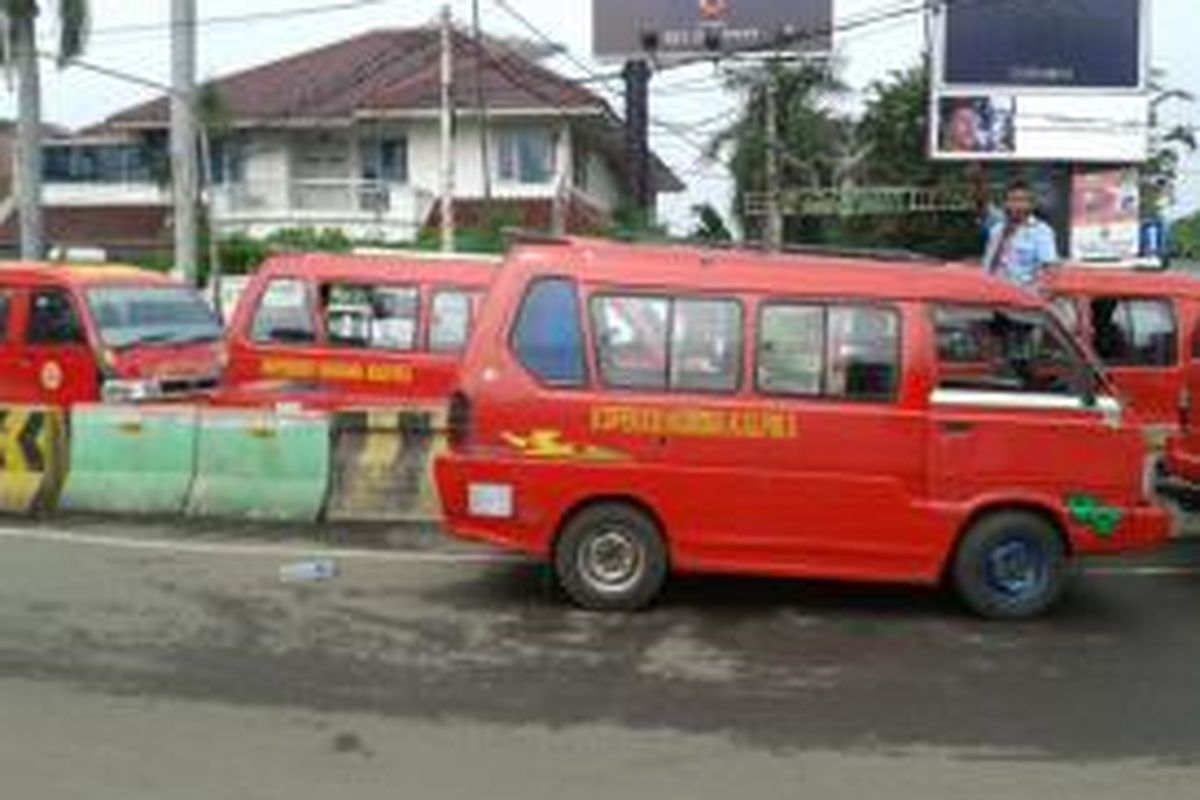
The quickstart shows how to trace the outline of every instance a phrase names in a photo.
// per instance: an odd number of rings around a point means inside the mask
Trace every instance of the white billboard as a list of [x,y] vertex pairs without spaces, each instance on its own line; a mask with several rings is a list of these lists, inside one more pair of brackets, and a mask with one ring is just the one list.
[[594,54],[600,59],[613,60],[653,56],[674,57],[754,51],[766,53],[784,50],[823,54],[832,48],[833,0],[592,0]]
[[1148,0],[1072,0],[1058,3],[1045,0],[1005,0],[993,3],[970,2],[935,4],[931,12],[934,47],[933,80],[930,115],[930,153],[937,159],[971,161],[1054,161],[1112,163],[1142,163],[1150,157],[1148,74]]
[[1030,94],[1007,92],[953,94],[935,92],[935,105],[932,110],[931,151],[936,159],[967,161],[1061,161],[1107,163],[1141,163],[1149,158],[1149,103],[1147,97],[1140,95],[1049,94],[1041,93]]

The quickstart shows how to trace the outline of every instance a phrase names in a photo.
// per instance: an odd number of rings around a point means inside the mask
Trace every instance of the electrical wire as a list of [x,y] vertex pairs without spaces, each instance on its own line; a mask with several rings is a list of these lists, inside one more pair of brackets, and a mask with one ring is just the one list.
[[138,34],[170,35],[176,26],[200,28],[213,26],[242,24],[311,16],[355,10],[392,3],[397,0],[341,0],[343,1],[309,6],[287,10],[268,11],[202,18],[191,24],[170,22],[160,23],[151,23],[98,28],[91,31],[90,37],[124,36]]

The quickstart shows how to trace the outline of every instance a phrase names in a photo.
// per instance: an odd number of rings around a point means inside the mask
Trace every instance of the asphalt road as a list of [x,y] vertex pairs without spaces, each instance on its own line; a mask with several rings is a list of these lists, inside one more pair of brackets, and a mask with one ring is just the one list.
[[597,616],[568,608],[537,566],[446,543],[435,532],[363,533],[333,543],[339,575],[326,583],[283,584],[278,569],[318,546],[298,532],[86,523],[34,526],[0,523],[0,797],[97,800],[261,798],[689,797],[930,797],[1192,798],[1200,772],[1200,549],[1186,544],[1150,560],[1097,563],[1081,575],[1057,614],[1030,624],[981,623],[938,592],[797,582],[691,579],[674,583],[660,608],[637,616]]

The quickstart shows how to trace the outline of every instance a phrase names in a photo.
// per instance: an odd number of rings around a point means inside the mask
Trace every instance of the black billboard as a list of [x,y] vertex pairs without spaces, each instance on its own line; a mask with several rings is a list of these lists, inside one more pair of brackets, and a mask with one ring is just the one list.
[[693,54],[711,51],[728,52],[778,49],[820,52],[829,50],[832,42],[833,0],[592,0],[594,53],[605,58],[638,56],[650,53],[673,54]]
[[1142,33],[1144,0],[948,0],[945,10],[943,82],[949,85],[1004,87],[1053,87],[1111,89],[1133,89],[1141,87],[1143,75]]

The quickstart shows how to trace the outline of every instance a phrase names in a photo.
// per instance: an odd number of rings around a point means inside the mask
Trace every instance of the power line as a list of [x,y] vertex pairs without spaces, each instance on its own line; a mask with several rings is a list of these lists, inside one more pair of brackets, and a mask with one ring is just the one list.
[[[241,24],[318,15],[360,9],[395,2],[395,0],[344,0],[340,2],[308,6],[294,9],[209,17],[200,19],[188,27],[198,28],[211,26]],[[162,35],[170,35],[175,23],[166,22],[107,27],[93,30],[90,35],[94,37],[117,36],[152,33]]]

